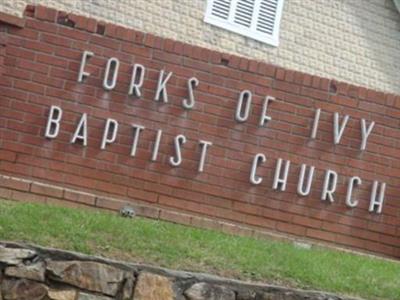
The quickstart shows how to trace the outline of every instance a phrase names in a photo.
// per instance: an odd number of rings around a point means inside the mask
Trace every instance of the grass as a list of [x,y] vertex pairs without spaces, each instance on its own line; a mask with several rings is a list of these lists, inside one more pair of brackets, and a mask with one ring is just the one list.
[[105,212],[89,210],[82,210],[45,205],[9,202],[0,200],[0,239],[35,243],[39,245],[66,249],[85,253],[150,264],[174,269],[207,272],[240,279],[287,285],[293,287],[315,289],[362,297],[366,299],[400,299],[400,263],[375,258],[319,248],[305,249],[296,247],[291,243],[261,240],[244,237],[239,237],[208,230],[196,229],[170,223],[139,218],[127,219]]

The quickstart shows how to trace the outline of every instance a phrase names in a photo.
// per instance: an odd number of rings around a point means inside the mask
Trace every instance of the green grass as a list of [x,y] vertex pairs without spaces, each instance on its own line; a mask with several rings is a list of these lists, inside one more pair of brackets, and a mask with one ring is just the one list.
[[82,210],[45,205],[18,203],[0,200],[0,239],[29,242],[44,246],[56,247],[91,254],[184,270],[207,272],[235,278],[287,285],[302,288],[315,289],[362,297],[368,299],[400,299],[400,263],[364,256],[319,248],[305,249],[296,247],[289,243],[261,240],[234,236],[209,230],[196,229],[160,221],[147,220],[142,218],[126,219],[110,213],[90,210]]

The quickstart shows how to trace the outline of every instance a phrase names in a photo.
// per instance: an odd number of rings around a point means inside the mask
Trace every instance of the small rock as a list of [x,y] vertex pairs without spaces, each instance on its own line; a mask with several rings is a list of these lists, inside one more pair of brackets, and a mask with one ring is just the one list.
[[10,265],[16,265],[20,264],[26,259],[32,258],[36,256],[36,252],[32,250],[25,249],[11,248],[7,248],[3,246],[0,246],[0,262]]
[[108,297],[95,295],[84,293],[80,292],[78,298],[75,300],[113,300],[113,299]]
[[175,299],[175,294],[173,290],[171,281],[166,277],[154,274],[144,272],[139,274],[138,281],[137,281],[134,293],[134,300],[171,300]]
[[120,211],[120,215],[123,217],[132,218],[136,216],[136,213],[134,208],[130,206],[126,205],[127,206],[122,207]]
[[74,290],[50,290],[49,289],[48,294],[49,299],[54,300],[75,300],[76,298],[77,292]]
[[304,249],[309,250],[312,248],[312,245],[309,243],[302,242],[296,241],[293,243],[296,248],[300,248]]
[[235,293],[227,287],[209,284],[207,283],[197,283],[193,285],[183,293],[190,300],[235,300]]
[[115,296],[117,293],[124,280],[124,272],[121,270],[111,266],[95,262],[81,261],[49,261],[47,267],[50,278],[54,280],[72,285],[77,287],[111,296]]
[[20,265],[7,267],[5,270],[6,275],[11,277],[24,278],[32,280],[44,282],[45,278],[45,267],[43,262],[39,262],[31,265],[26,265],[22,264]]
[[131,300],[132,298],[134,286],[135,279],[133,274],[128,274],[125,276],[126,278],[122,291],[122,300]]
[[249,291],[239,291],[237,295],[237,299],[235,300],[256,300],[257,295],[256,292],[247,290]]
[[47,288],[44,284],[29,280],[25,279],[21,279],[17,280],[3,280],[1,288],[4,300],[42,300],[47,294]]

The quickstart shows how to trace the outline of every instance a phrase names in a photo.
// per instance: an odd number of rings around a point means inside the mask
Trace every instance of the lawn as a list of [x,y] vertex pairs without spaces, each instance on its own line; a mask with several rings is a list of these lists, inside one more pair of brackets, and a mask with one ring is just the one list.
[[108,212],[66,208],[47,205],[20,203],[0,200],[0,239],[6,240],[30,242],[35,244],[142,263],[183,270],[206,272],[239,279],[287,285],[294,287],[322,290],[371,299],[400,299],[400,263],[381,259],[314,247],[310,249],[299,248],[290,243],[263,240],[234,236],[214,231],[191,228],[170,223],[139,218],[127,219]]

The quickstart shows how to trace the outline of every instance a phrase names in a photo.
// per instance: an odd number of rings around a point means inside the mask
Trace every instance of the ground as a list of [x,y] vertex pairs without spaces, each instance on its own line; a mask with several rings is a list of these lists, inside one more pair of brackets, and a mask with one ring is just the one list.
[[278,284],[295,287],[320,290],[361,297],[368,299],[400,299],[400,262],[373,257],[314,247],[310,249],[301,248],[291,243],[234,236],[215,231],[192,228],[166,222],[150,220],[137,217],[133,219],[123,218],[110,212],[68,208],[40,204],[22,203],[0,200],[0,239],[33,243],[38,245],[66,249],[96,255],[183,270],[205,272],[243,280]]

